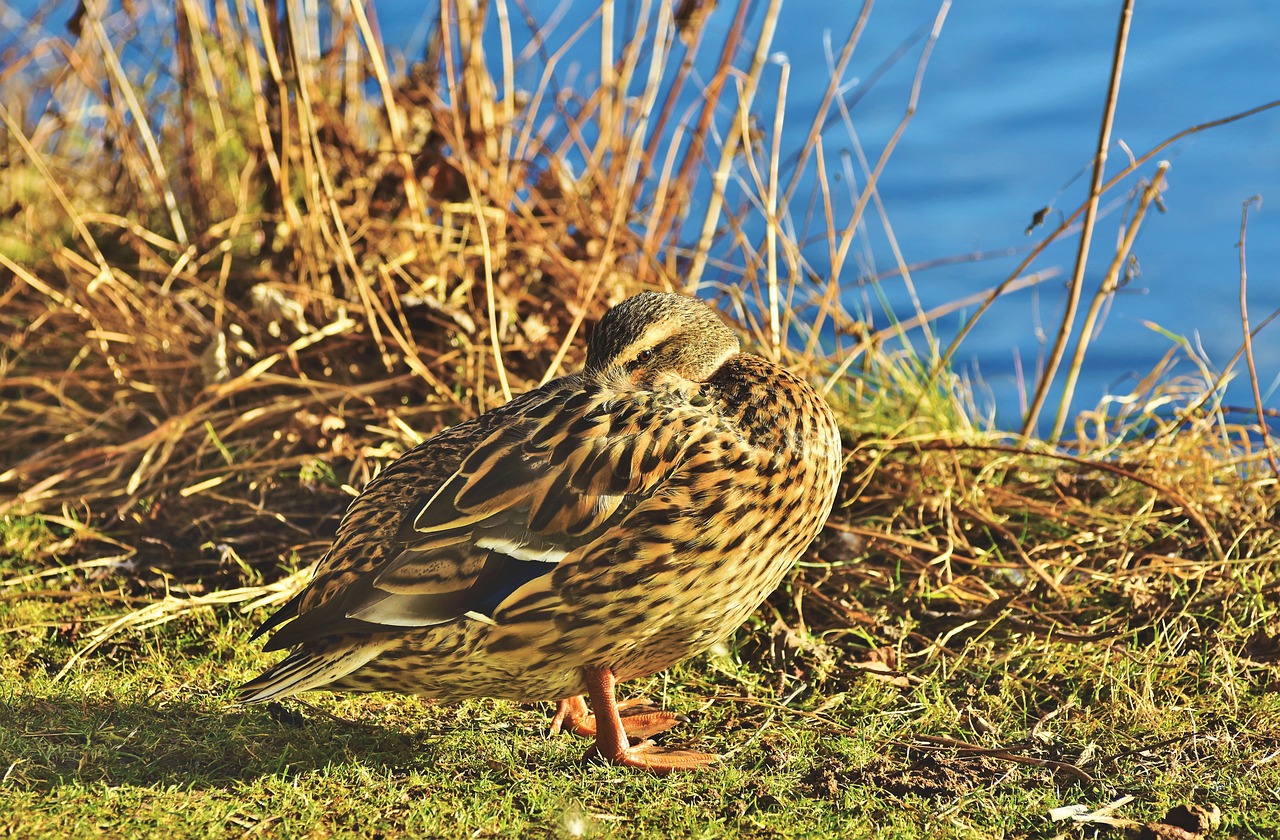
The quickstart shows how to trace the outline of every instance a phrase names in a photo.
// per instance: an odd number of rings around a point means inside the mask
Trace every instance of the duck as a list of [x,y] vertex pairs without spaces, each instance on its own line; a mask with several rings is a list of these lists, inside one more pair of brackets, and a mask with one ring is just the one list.
[[617,684],[653,675],[708,650],[743,625],[818,536],[835,502],[844,458],[835,414],[806,380],[763,356],[743,351],[738,336],[706,302],[677,293],[643,292],[611,307],[596,325],[580,372],[563,376],[427,439],[389,464],[352,501],[310,583],[260,626],[252,638],[271,633],[264,650],[290,650],[284,659],[238,689],[241,703],[259,703],[317,689],[351,692],[391,691],[451,702],[480,697],[557,703],[552,729],[595,738],[585,757],[661,774],[707,767],[720,755],[656,743],[651,737],[688,719],[643,701],[618,701]]

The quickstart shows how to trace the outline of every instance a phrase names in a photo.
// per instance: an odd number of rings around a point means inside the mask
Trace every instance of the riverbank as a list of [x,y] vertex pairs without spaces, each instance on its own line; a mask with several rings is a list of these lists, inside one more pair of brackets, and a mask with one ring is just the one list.
[[[766,116],[741,120],[764,76],[768,21],[742,19],[700,110],[678,110],[684,55],[714,48],[696,19],[657,13],[632,41],[600,43],[612,69],[578,88],[553,64],[539,90],[507,90],[509,56],[484,54],[476,21],[460,3],[436,40],[439,63],[395,72],[380,53],[375,23],[356,16],[331,27],[257,21],[254,11],[219,3],[169,19],[146,10],[79,19],[79,37],[52,40],[33,55],[59,55],[52,71],[9,76],[27,91],[3,97],[8,167],[1,224],[0,546],[2,827],[15,835],[332,836],[1081,836],[1109,820],[1158,821],[1178,805],[1221,810],[1224,835],[1266,837],[1280,831],[1277,566],[1280,552],[1274,445],[1256,415],[1224,412],[1217,373],[1172,377],[1162,363],[1129,397],[1063,420],[1064,434],[1047,441],[993,430],[974,408],[976,383],[954,375],[928,324],[972,300],[878,330],[852,320],[839,304],[872,190],[838,195],[819,142],[789,158]],[[645,287],[685,290],[714,300],[752,347],[811,377],[839,412],[848,460],[838,510],[802,565],[723,650],[631,687],[692,718],[677,737],[728,757],[712,772],[661,780],[578,761],[585,744],[546,734],[546,709],[494,702],[441,707],[402,697],[318,698],[315,705],[240,709],[231,690],[270,660],[246,640],[251,627],[304,580],[354,492],[409,445],[580,364],[585,335],[609,305]],[[804,271],[798,234],[827,237],[837,270],[820,278]],[[172,35],[173,60],[147,73],[123,43]],[[790,195],[792,171],[821,171],[828,193]],[[1086,365],[1088,346],[1068,331],[1064,365]],[[1029,265],[994,295],[1053,276]],[[1052,810],[1080,805],[1082,821],[1053,822]],[[1129,182],[1137,209],[1157,194]]]

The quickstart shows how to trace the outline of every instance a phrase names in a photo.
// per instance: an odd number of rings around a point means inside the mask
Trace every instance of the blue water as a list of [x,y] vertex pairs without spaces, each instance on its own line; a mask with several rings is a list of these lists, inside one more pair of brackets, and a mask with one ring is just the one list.
[[[1118,0],[1047,3],[992,0],[951,7],[925,73],[918,110],[880,179],[880,192],[891,229],[908,264],[1029,246],[1045,231],[1023,234],[1035,210],[1051,204],[1050,227],[1084,200],[1111,63],[1120,6]],[[1141,273],[1116,296],[1100,335],[1092,345],[1073,407],[1090,408],[1106,395],[1127,393],[1173,346],[1170,338],[1144,325],[1146,321],[1190,341],[1219,370],[1241,345],[1238,249],[1242,203],[1257,194],[1265,201],[1250,214],[1248,237],[1249,313],[1255,326],[1280,307],[1280,108],[1181,140],[1159,156],[1171,162],[1163,213],[1149,213],[1134,250]],[[1127,162],[1120,141],[1138,155],[1182,129],[1280,99],[1280,4],[1273,0],[1137,0],[1107,171],[1114,174]],[[1073,236],[1049,249],[1031,269],[1060,268],[1061,276],[998,302],[968,337],[956,357],[958,371],[980,382],[979,409],[1010,429],[1020,425],[1025,378],[1031,376],[1060,320],[1078,240]],[[867,77],[938,13],[938,0],[884,0],[875,6],[845,81],[854,125],[868,157],[875,160],[903,115],[920,51],[919,42],[871,86]],[[772,49],[791,71],[784,148],[799,149],[830,75],[830,54],[842,46],[861,5],[851,0],[787,0]],[[847,308],[880,328],[890,321],[867,282],[896,266],[883,226],[871,210],[866,237],[839,279]],[[990,287],[1005,279],[1021,257],[1008,256],[917,271],[912,277],[925,310]],[[374,0],[388,46],[411,59],[418,58],[438,5],[413,0]],[[1280,408],[1280,323],[1255,338],[1254,351],[1267,407]],[[1112,254],[1120,210],[1115,209],[1097,225],[1080,317]],[[522,4],[540,21],[564,7],[554,44],[599,7],[597,3],[527,0]],[[582,89],[598,77],[598,34],[591,32],[567,56],[558,77],[568,79],[573,64]],[[710,17],[700,68],[712,65],[737,4],[723,3]],[[830,169],[840,169],[841,153],[853,149],[848,129],[837,122],[823,134]],[[887,278],[880,284],[884,301],[901,318],[914,314],[901,279]],[[760,124],[770,126],[779,67],[772,66],[757,102]],[[1252,405],[1241,362],[1227,402]],[[517,87],[534,88],[541,68],[536,56],[518,69]],[[819,242],[804,257],[821,274],[827,273],[827,244]],[[528,38],[517,3],[509,0],[518,54]],[[640,4],[618,3],[619,43]],[[934,325],[944,344],[970,309]],[[1103,204],[1119,204],[1137,180],[1132,177]],[[833,183],[845,208],[851,203],[850,183]],[[691,217],[700,221],[706,196],[695,196]],[[490,27],[490,56],[499,56],[495,27]],[[757,25],[764,3],[756,3],[752,19]],[[814,185],[811,168],[800,194]],[[1140,174],[1153,174],[1154,160]]]
[[[1086,197],[1087,172],[1058,198],[1062,186],[1089,162],[1095,146],[1118,17],[1118,2],[1043,3],[959,3],[952,9],[927,70],[919,110],[880,184],[898,241],[910,261],[1018,245],[1033,210],[1047,204],[1070,213]],[[1125,392],[1161,358],[1171,341],[1142,325],[1147,320],[1199,344],[1215,365],[1225,365],[1240,345],[1238,237],[1243,201],[1258,193],[1268,200],[1250,219],[1247,244],[1251,320],[1255,325],[1280,306],[1280,114],[1279,109],[1182,140],[1160,156],[1172,162],[1164,202],[1169,212],[1147,217],[1135,248],[1142,275],[1118,295],[1102,333],[1088,356],[1075,406],[1093,406],[1104,393]],[[1280,99],[1280,3],[1243,0],[1204,4],[1139,0],[1132,25],[1113,138],[1140,154],[1183,128]],[[1029,369],[1042,347],[1036,331],[1055,332],[1066,295],[1061,281],[1017,294],[991,313],[965,343],[969,364],[982,370],[1005,426],[1019,414],[1013,362],[1016,353]],[[929,271],[916,277],[926,307],[1001,280],[1018,260],[1002,259]],[[879,6],[863,44],[872,55],[888,52],[902,32],[934,13],[936,3],[898,3]],[[862,136],[883,136],[900,115],[905,77],[864,101]],[[1264,388],[1273,389],[1280,370],[1280,330],[1271,328],[1255,339],[1254,353]],[[1114,251],[1115,214],[1098,224],[1088,276],[1091,293]],[[1076,238],[1050,250],[1035,266],[1061,266],[1068,277],[1075,258]],[[804,54],[797,31],[782,33],[794,63]],[[1114,141],[1106,171],[1117,172],[1128,160]],[[1248,389],[1232,388],[1231,402],[1245,403]],[[1280,398],[1270,389],[1266,403],[1274,408]]]
[[[952,6],[927,67],[917,112],[878,183],[889,223],[908,264],[1029,246],[1045,231],[1024,234],[1035,210],[1051,205],[1050,227],[1084,201],[1110,70],[1120,7],[1116,0],[1046,4],[1001,0]],[[1149,213],[1133,251],[1141,271],[1116,297],[1087,358],[1072,408],[1092,408],[1107,394],[1127,394],[1174,344],[1146,322],[1187,339],[1216,371],[1227,365],[1241,344],[1238,249],[1242,203],[1257,194],[1265,201],[1250,214],[1247,243],[1250,319],[1255,326],[1280,307],[1280,108],[1184,139],[1157,156],[1172,163],[1163,200],[1167,213]],[[1188,127],[1280,99],[1280,5],[1272,0],[1224,0],[1212,4],[1139,0],[1134,14],[1107,172],[1116,173],[1128,162],[1121,141],[1137,155]],[[1020,425],[1027,384],[1061,319],[1078,240],[1074,235],[1048,249],[1031,269],[1060,268],[1061,276],[998,302],[965,341],[956,357],[959,372],[979,381],[979,409],[1008,428]],[[845,80],[854,126],[868,156],[875,159],[903,116],[920,52],[919,43],[869,87],[865,79],[939,12],[937,1],[900,0],[876,4]],[[798,149],[830,76],[831,55],[841,48],[861,5],[827,0],[787,0],[772,49],[791,69],[784,148]],[[925,310],[998,284],[1019,264],[1021,255],[946,265],[912,275]],[[840,280],[846,306],[880,328],[890,323],[880,303],[863,288],[869,277],[896,268],[887,236],[872,211],[860,260],[846,266]],[[1122,200],[1138,179],[1133,177],[1102,201],[1113,210],[1097,224],[1078,325],[1114,250]],[[386,0],[377,4],[382,20],[412,57],[428,32],[419,4]],[[1267,407],[1280,407],[1280,323],[1257,335],[1253,348]],[[733,18],[734,4],[722,3],[709,19],[702,67],[710,65]],[[586,84],[596,75],[598,35],[589,34],[570,56]],[[914,314],[901,280],[885,279],[882,293],[899,318]],[[838,122],[823,134],[828,161],[853,148],[848,130]],[[776,67],[756,100],[761,125],[771,126]],[[558,32],[563,35],[589,16],[595,4],[573,4]],[[1228,403],[1253,405],[1240,362]],[[970,309],[936,323],[938,339],[946,343]],[[826,243],[817,243],[804,256],[820,272],[828,266]],[[516,84],[533,87],[540,67],[535,60],[520,69]],[[561,3],[528,0],[533,17],[543,19]],[[527,32],[516,24],[517,53]],[[619,4],[618,19],[625,22],[630,4]],[[1151,177],[1155,159],[1139,173]]]

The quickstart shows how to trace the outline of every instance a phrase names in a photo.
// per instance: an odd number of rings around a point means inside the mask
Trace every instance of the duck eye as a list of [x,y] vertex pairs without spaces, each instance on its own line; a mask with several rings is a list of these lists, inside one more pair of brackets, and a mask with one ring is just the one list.
[[650,361],[654,355],[654,349],[646,349],[638,353],[636,357],[637,361],[642,363]]

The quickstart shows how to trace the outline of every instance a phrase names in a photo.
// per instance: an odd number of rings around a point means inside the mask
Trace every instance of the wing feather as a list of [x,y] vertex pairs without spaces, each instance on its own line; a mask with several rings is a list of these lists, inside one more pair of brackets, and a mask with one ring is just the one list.
[[[304,598],[300,616],[278,633],[291,642],[311,637],[379,628],[429,626],[465,616],[490,617],[518,590],[527,594],[531,581],[543,579],[580,549],[610,532],[682,465],[690,447],[719,422],[703,407],[690,406],[689,395],[678,388],[654,391],[598,386],[584,388],[581,378],[573,377],[548,385],[481,419],[488,422],[472,431],[472,446],[453,446],[454,468],[419,489],[394,526],[381,526],[383,539],[369,551],[383,559],[309,606]],[[342,572],[342,558],[327,560],[331,580]],[[400,481],[411,482],[413,472],[402,468]]]

